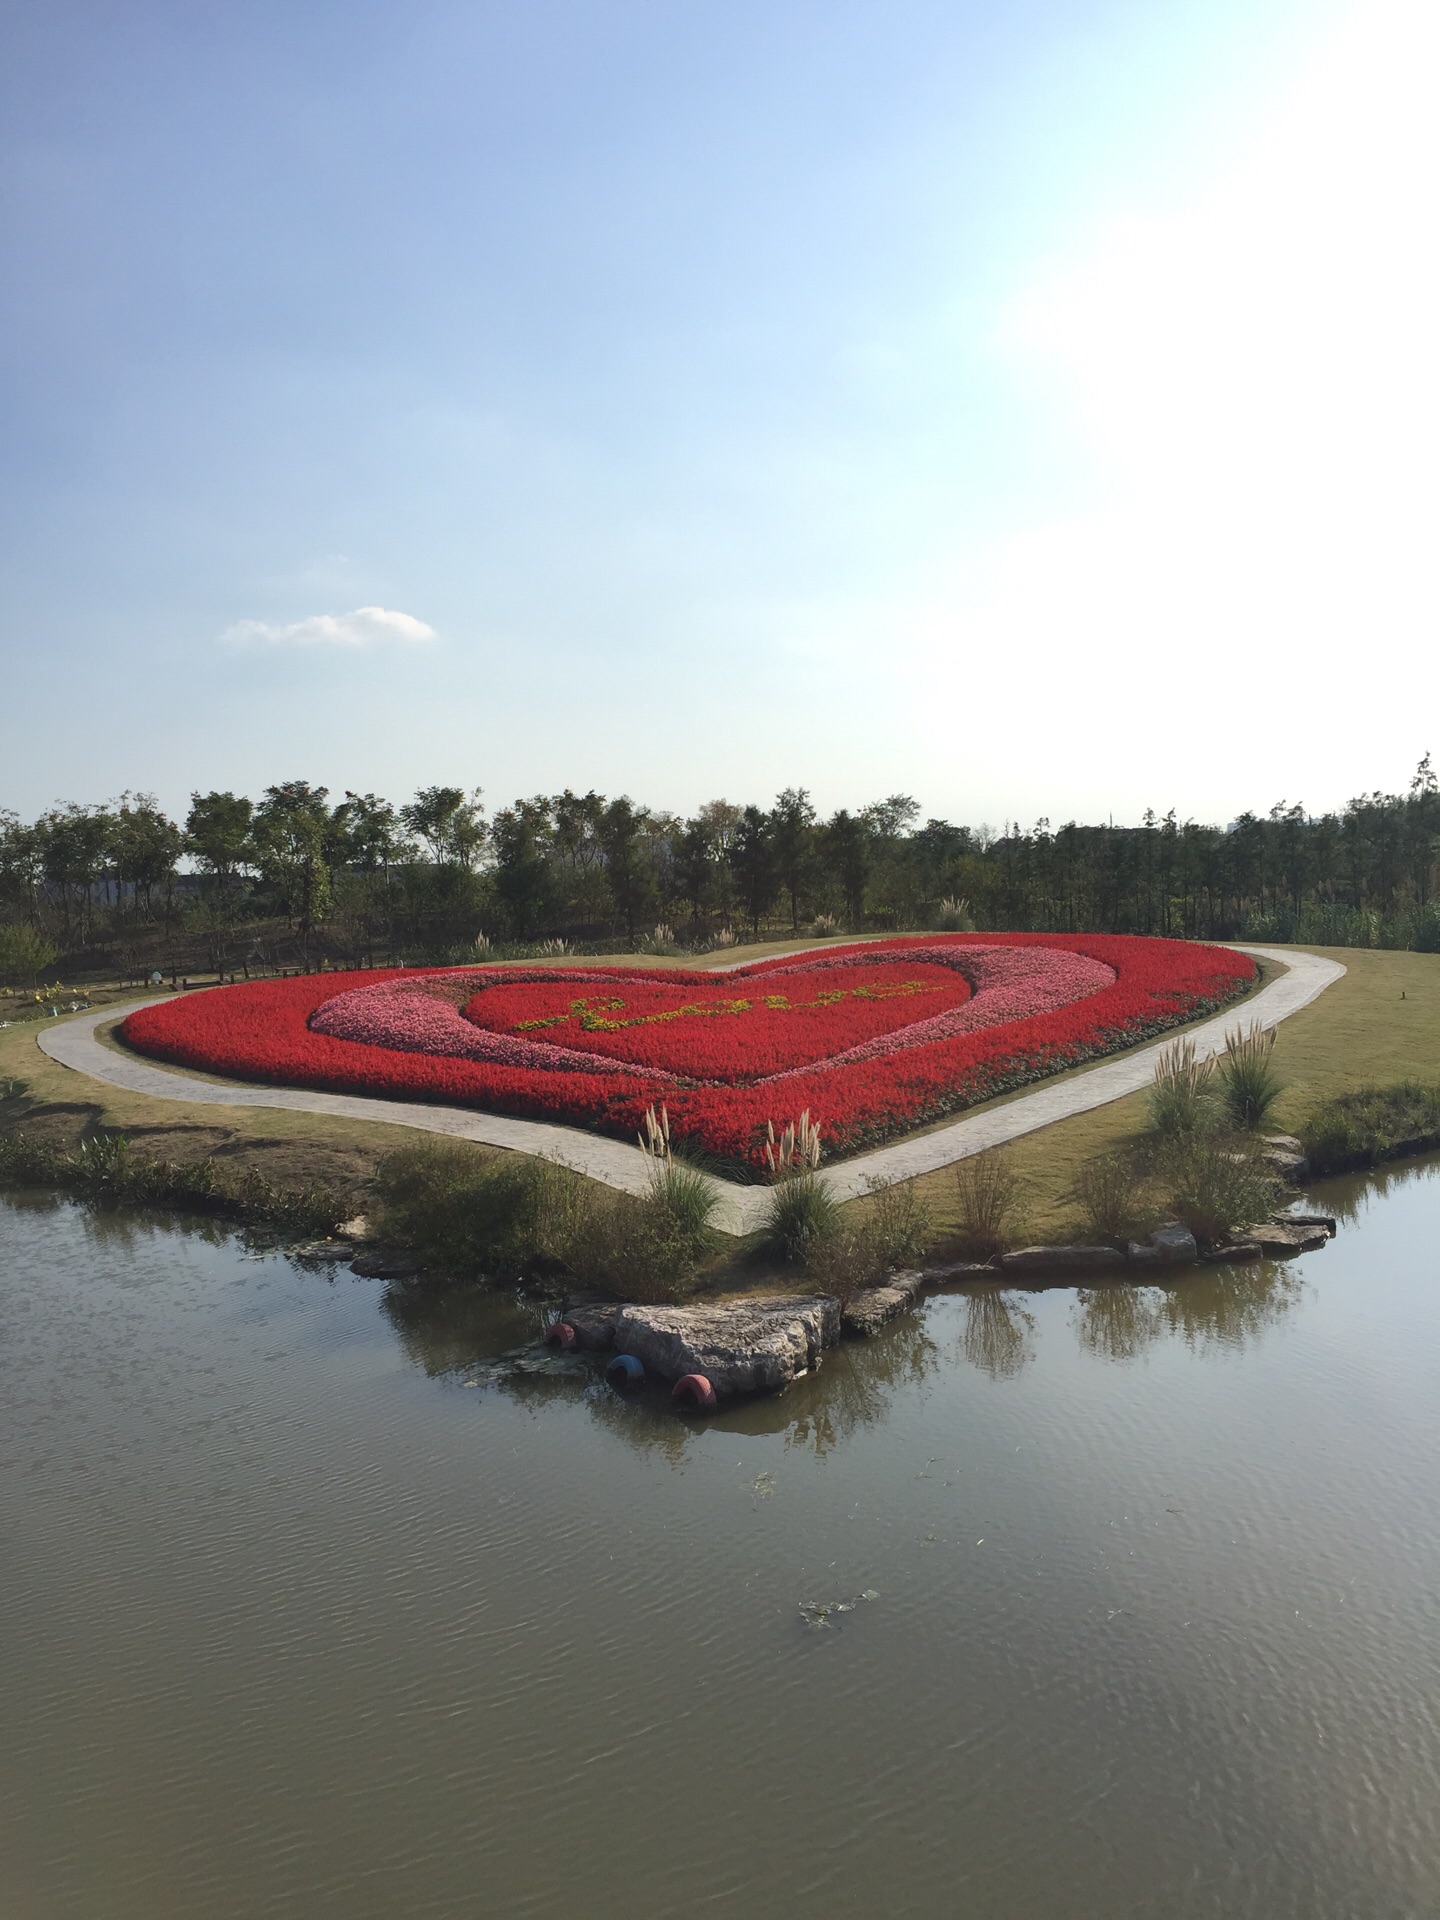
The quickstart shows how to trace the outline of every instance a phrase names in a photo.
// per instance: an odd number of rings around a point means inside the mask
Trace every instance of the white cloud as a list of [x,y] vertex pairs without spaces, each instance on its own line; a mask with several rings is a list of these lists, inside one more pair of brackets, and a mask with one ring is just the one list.
[[385,642],[424,643],[436,638],[435,629],[410,614],[369,605],[343,614],[317,614],[286,624],[249,619],[235,623],[221,636],[223,641],[239,645],[296,646],[327,646],[361,650]]

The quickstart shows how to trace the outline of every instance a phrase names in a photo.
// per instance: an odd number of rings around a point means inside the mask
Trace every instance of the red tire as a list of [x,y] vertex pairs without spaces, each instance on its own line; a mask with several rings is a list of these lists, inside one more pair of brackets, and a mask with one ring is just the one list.
[[544,1336],[544,1343],[549,1346],[562,1348],[567,1350],[575,1348],[577,1337],[575,1328],[567,1322],[561,1320],[553,1323],[548,1327]]
[[717,1396],[712,1385],[706,1376],[694,1372],[679,1379],[672,1390],[672,1403],[684,1407],[692,1407],[698,1410],[710,1410],[717,1406]]

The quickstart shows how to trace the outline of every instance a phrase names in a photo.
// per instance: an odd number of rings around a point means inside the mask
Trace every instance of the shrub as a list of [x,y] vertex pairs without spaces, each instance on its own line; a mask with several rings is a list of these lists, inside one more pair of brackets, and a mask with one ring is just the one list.
[[584,1285],[637,1301],[676,1298],[714,1244],[709,1222],[716,1202],[705,1175],[676,1162],[656,1162],[643,1196],[611,1192],[568,1168],[526,1155],[486,1156],[455,1142],[424,1141],[387,1155],[377,1172],[375,1221],[379,1234],[414,1251],[424,1266],[453,1277],[519,1278],[549,1269],[563,1269]]
[[1012,1243],[1017,1234],[1026,1187],[1007,1152],[1001,1148],[960,1161],[955,1171],[959,1210],[959,1240],[962,1248],[971,1258],[988,1259]]
[[709,1182],[696,1170],[677,1164],[651,1181],[649,1191],[641,1197],[601,1190],[588,1183],[584,1204],[571,1214],[566,1235],[557,1236],[556,1251],[574,1277],[583,1284],[619,1298],[644,1303],[676,1300],[688,1289],[702,1260],[713,1250],[714,1236],[709,1224],[716,1200]]
[[57,947],[29,924],[0,926],[0,979],[33,982],[42,971],[50,966],[57,956]]
[[1228,1240],[1236,1230],[1265,1218],[1278,1201],[1283,1185],[1271,1168],[1248,1147],[1222,1138],[1192,1136],[1175,1142],[1159,1168],[1171,1209],[1201,1244],[1214,1245]]
[[923,1255],[931,1233],[932,1221],[929,1209],[911,1181],[887,1185],[873,1179],[866,1182],[870,1199],[866,1208],[865,1225],[871,1236],[882,1271],[891,1271],[913,1263]]
[[839,924],[835,916],[827,913],[816,914],[809,929],[812,936],[821,937],[827,937],[839,933]]
[[766,1213],[765,1230],[766,1240],[782,1259],[792,1262],[808,1262],[814,1249],[820,1241],[836,1234],[839,1224],[839,1205],[815,1170],[793,1174],[779,1181],[772,1190]]
[[1218,1064],[1221,1098],[1231,1124],[1241,1131],[1255,1132],[1263,1125],[1284,1086],[1273,1063],[1274,1029],[1266,1030],[1254,1021],[1247,1032],[1236,1031],[1226,1036],[1225,1051]]
[[1155,1224],[1156,1210],[1150,1200],[1145,1177],[1125,1154],[1108,1152],[1087,1160],[1077,1169],[1068,1197],[1076,1205],[1088,1236],[1097,1242],[1122,1245],[1148,1231]]
[[1203,1131],[1213,1120],[1213,1106],[1210,1089],[1214,1063],[1211,1059],[1197,1060],[1193,1038],[1183,1037],[1175,1041],[1160,1054],[1156,1062],[1150,1096],[1151,1123],[1154,1131],[1164,1139],[1183,1139]]
[[1319,1175],[1375,1164],[1397,1153],[1440,1143],[1440,1086],[1404,1081],[1387,1087],[1365,1087],[1317,1105],[1301,1125],[1300,1136],[1314,1172]]
[[824,1292],[834,1295],[844,1306],[859,1291],[881,1279],[890,1269],[879,1257],[873,1238],[863,1223],[844,1223],[835,1225],[808,1245],[805,1262],[807,1272]]
[[425,1263],[459,1276],[481,1274],[512,1279],[531,1269],[545,1247],[544,1218],[554,1211],[560,1190],[581,1177],[526,1155],[484,1155],[458,1142],[428,1139],[386,1154],[377,1171],[375,1222],[381,1237],[411,1248]]

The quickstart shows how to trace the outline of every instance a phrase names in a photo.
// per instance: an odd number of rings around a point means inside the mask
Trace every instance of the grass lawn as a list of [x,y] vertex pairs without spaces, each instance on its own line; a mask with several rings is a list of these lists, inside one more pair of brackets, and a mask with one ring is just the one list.
[[[1306,948],[1344,964],[1348,972],[1309,1007],[1279,1024],[1275,1061],[1287,1085],[1275,1113],[1275,1130],[1291,1131],[1314,1104],[1337,1093],[1361,1086],[1411,1079],[1440,1083],[1440,955],[1354,949]],[[1138,1094],[1024,1137],[1007,1150],[1033,1191],[1030,1226],[1037,1241],[1063,1238],[1069,1224],[1065,1195],[1081,1162],[1099,1152],[1127,1144],[1145,1127],[1148,1098]],[[945,1233],[955,1225],[954,1174],[946,1169],[915,1182],[931,1210],[943,1250]],[[1244,1022],[1244,1005],[1236,1011],[1237,1025]]]
[[[222,1107],[151,1098],[93,1081],[49,1059],[36,1042],[51,1020],[22,1020],[0,1032],[0,1090],[8,1080],[26,1082],[25,1093],[0,1097],[0,1133],[17,1129],[57,1147],[72,1148],[88,1133],[100,1128],[125,1131],[138,1151],[185,1162],[216,1155],[241,1170],[252,1166],[276,1186],[327,1185],[359,1206],[381,1156],[416,1139],[413,1129],[323,1115],[245,1108],[228,1115]],[[725,949],[696,960],[637,955],[565,957],[566,967],[709,967],[754,960],[816,944],[801,938]],[[118,1018],[127,1006],[152,997],[150,990],[92,988],[80,990],[94,1009],[113,1002]],[[10,1017],[14,1000],[0,1001],[0,1018]],[[500,1151],[475,1145],[477,1155]],[[507,964],[554,965],[554,960]]]
[[[0,1099],[0,1131],[16,1128],[59,1145],[70,1145],[96,1126],[126,1131],[137,1149],[184,1161],[215,1154],[239,1167],[254,1166],[276,1185],[322,1182],[359,1200],[381,1154],[416,1138],[410,1129],[318,1115],[236,1109],[232,1120],[223,1109],[158,1100],[95,1083],[49,1060],[36,1045],[39,1023],[27,1022],[0,1032],[0,1081],[24,1080],[26,1091]],[[1312,1005],[1279,1027],[1275,1060],[1288,1085],[1275,1116],[1278,1128],[1291,1129],[1318,1100],[1361,1086],[1412,1078],[1440,1084],[1440,955],[1346,949],[1310,949],[1340,961],[1348,972]],[[1133,1138],[1145,1121],[1146,1096],[1137,1095],[1024,1137],[1008,1150],[1033,1188],[1030,1228],[1037,1239],[1058,1238],[1067,1230],[1066,1192],[1081,1160]],[[915,1182],[934,1216],[939,1255],[955,1222],[954,1174],[945,1169]],[[728,949],[697,964],[708,966],[755,959],[815,943],[803,939]],[[623,955],[574,965],[694,966],[696,962]],[[116,997],[117,1011],[142,994]]]

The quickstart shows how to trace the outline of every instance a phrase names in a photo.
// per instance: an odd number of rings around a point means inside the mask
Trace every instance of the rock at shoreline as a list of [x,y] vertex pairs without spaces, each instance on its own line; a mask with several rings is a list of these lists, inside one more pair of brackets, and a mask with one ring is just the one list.
[[1334,1215],[1313,1212],[1273,1213],[1269,1218],[1273,1224],[1290,1227],[1323,1228],[1329,1238],[1335,1238],[1337,1231],[1337,1221]]
[[867,1288],[851,1297],[842,1310],[841,1325],[845,1332],[869,1338],[912,1305],[929,1277],[913,1270],[894,1273],[884,1285]]
[[1006,1273],[1090,1273],[1108,1271],[1123,1267],[1127,1262],[1127,1255],[1114,1247],[1102,1245],[1059,1244],[1025,1248],[1002,1254],[999,1267]]
[[1148,1266],[1170,1265],[1194,1262],[1198,1256],[1198,1247],[1193,1233],[1181,1223],[1171,1223],[1155,1229],[1143,1242],[1130,1242],[1128,1248],[1128,1263]]
[[1323,1247],[1331,1236],[1325,1226],[1311,1226],[1298,1223],[1282,1224],[1271,1221],[1245,1228],[1244,1238],[1259,1245],[1265,1255],[1271,1258],[1286,1258]]
[[1256,1241],[1247,1238],[1208,1248],[1200,1257],[1205,1264],[1240,1264],[1256,1262],[1263,1257],[1262,1249]]
[[691,1307],[624,1305],[614,1318],[613,1343],[617,1350],[634,1354],[652,1373],[672,1381],[690,1373],[704,1374],[719,1395],[774,1391],[819,1365],[823,1350],[839,1342],[840,1302],[829,1295],[738,1300],[724,1305]]
[[1301,1141],[1293,1136],[1277,1134],[1263,1137],[1263,1150],[1261,1157],[1281,1178],[1292,1184],[1298,1184],[1309,1178],[1310,1170],[1309,1161]]
[[567,1298],[558,1317],[572,1327],[576,1333],[575,1347],[577,1351],[592,1352],[608,1351],[615,1343],[616,1319],[623,1309],[620,1303]]
[[416,1257],[401,1250],[371,1246],[352,1261],[352,1271],[357,1277],[382,1280],[409,1280],[417,1278],[422,1270]]

